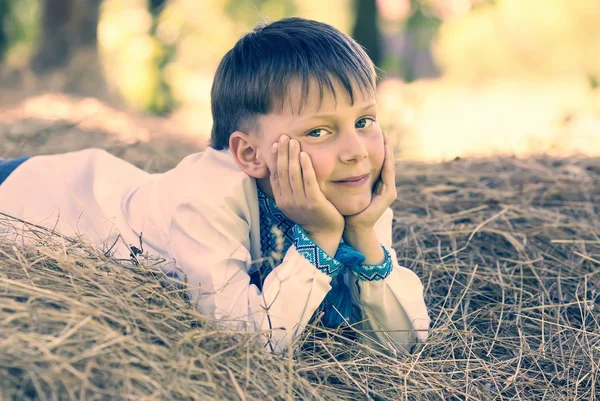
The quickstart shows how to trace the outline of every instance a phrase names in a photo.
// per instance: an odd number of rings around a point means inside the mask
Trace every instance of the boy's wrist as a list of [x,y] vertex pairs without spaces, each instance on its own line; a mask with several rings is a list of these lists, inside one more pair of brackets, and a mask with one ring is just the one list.
[[317,245],[330,256],[334,257],[336,253],[339,246],[340,241],[342,237],[342,232],[338,231],[326,232],[322,231],[318,232],[311,232],[305,231],[312,241]]
[[369,227],[355,227],[348,225],[347,224],[344,228],[343,235],[344,239],[347,236],[357,237],[361,237],[373,235],[376,235],[375,230],[373,226]]
[[362,264],[371,265],[375,265],[383,263],[385,260],[385,255],[375,231],[373,227],[370,229],[362,229],[358,230],[348,229],[344,230],[343,236],[344,242],[365,256],[365,260]]

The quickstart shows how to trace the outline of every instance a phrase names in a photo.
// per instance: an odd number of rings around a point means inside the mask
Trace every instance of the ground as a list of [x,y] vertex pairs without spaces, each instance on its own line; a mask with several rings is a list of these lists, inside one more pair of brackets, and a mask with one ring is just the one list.
[[[0,239],[0,399],[126,399],[359,400],[505,400],[598,399],[600,340],[600,158],[553,158],[540,156],[528,158],[460,158],[442,163],[404,162],[397,163],[398,200],[394,203],[394,244],[400,264],[414,270],[425,284],[425,298],[433,321],[429,339],[410,354],[390,355],[312,328],[291,354],[275,357],[258,351],[250,335],[222,331],[192,310],[181,295],[153,273],[145,259],[140,266],[114,261],[81,244],[64,242],[34,227],[30,232],[39,239],[35,247],[22,248]],[[98,103],[57,96],[35,99],[0,113],[0,157],[69,151],[96,145],[151,172],[163,172],[204,145],[179,136],[159,119],[131,116]],[[5,217],[0,222],[5,228],[12,221]]]

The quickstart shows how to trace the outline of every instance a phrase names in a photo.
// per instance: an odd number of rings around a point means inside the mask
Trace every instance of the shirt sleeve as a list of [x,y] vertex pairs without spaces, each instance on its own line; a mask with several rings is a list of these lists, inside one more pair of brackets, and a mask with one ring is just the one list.
[[248,269],[253,262],[250,253],[250,224],[224,201],[220,205],[210,202],[185,202],[175,208],[169,228],[170,235],[169,252],[185,274],[187,287],[193,303],[200,313],[216,319],[230,327],[263,333],[260,338],[267,349],[276,352],[283,352],[302,331],[331,288],[331,276],[311,263],[301,252],[305,252],[301,244],[290,246],[283,260],[265,279],[261,292],[250,280]]
[[[383,263],[374,265],[369,265],[364,263],[353,265],[351,267],[354,274],[359,280],[366,281],[377,281],[386,279],[391,273],[393,269],[393,265],[390,253],[384,246],[381,246],[383,250],[385,258]],[[363,262],[366,258],[359,251],[353,251],[362,256]]]
[[[401,346],[408,349],[418,341],[426,341],[430,320],[424,300],[422,283],[416,274],[407,268],[398,265],[396,253],[392,246],[392,226],[393,212],[389,207],[375,226],[376,233],[386,253],[386,260],[382,265],[364,266],[358,275],[359,299],[365,320],[364,331],[373,337],[365,339],[374,345],[389,347]],[[388,267],[387,263],[391,263],[391,269]],[[366,280],[367,276],[374,279]]]
[[334,277],[341,272],[344,267],[344,265],[333,257],[329,255],[315,243],[312,240],[300,225],[296,224],[293,228],[293,245],[298,252],[314,266],[319,270],[331,277]]

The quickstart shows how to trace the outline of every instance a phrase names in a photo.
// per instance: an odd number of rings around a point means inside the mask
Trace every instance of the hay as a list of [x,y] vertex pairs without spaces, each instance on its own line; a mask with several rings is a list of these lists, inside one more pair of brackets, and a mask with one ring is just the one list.
[[[289,390],[285,384],[291,374],[295,393],[303,399],[315,392],[313,384],[288,369],[288,363],[258,350],[254,336],[220,330],[189,307],[180,291],[167,284],[149,268],[128,263],[115,263],[96,251],[76,242],[62,246],[57,244],[42,231],[35,230],[40,244],[35,247],[16,247],[4,240],[0,249],[1,260],[0,289],[0,375],[4,399],[24,400],[29,399],[103,399],[158,399],[245,399],[249,400],[286,398]],[[325,393],[323,399],[336,399]]]
[[198,399],[265,400],[313,399],[318,400],[520,399],[524,400],[597,399],[599,390],[600,308],[600,159],[549,159],[525,160],[507,159],[463,160],[440,164],[399,163],[394,235],[399,262],[417,272],[424,284],[433,324],[429,340],[411,355],[390,356],[352,343],[333,333],[323,333],[318,327],[305,334],[293,355],[274,356],[258,351],[253,335],[227,332],[195,313],[178,291],[164,283],[147,267],[115,262],[81,244],[58,241],[39,231],[39,247],[16,247],[7,239],[0,241],[0,384],[3,399],[186,400]]
[[598,237],[600,202],[600,159],[553,159],[523,160],[507,159],[463,160],[438,165],[399,165],[399,198],[395,205],[396,221],[394,234],[400,263],[415,270],[426,286],[426,300],[431,310],[435,329],[411,372],[413,386],[419,386],[434,399],[446,399],[451,395],[461,399],[594,399],[598,398],[600,342],[600,241]]

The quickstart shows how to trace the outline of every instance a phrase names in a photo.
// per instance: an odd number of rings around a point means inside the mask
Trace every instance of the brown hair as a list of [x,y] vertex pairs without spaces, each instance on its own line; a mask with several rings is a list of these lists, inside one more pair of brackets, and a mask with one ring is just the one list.
[[282,109],[290,82],[299,78],[302,84],[302,97],[307,98],[311,79],[316,80],[322,98],[325,87],[335,94],[332,78],[337,79],[349,95],[353,104],[355,96],[353,88],[358,87],[363,94],[374,94],[376,86],[376,72],[373,64],[362,47],[350,37],[328,24],[299,18],[287,18],[265,25],[260,25],[240,39],[231,50],[225,54],[216,72],[211,92],[211,106],[213,118],[210,146],[218,150],[228,149],[230,134],[237,130],[248,132],[256,128],[256,116]]

